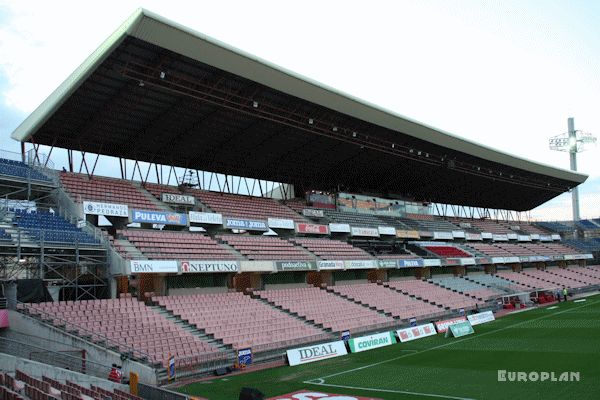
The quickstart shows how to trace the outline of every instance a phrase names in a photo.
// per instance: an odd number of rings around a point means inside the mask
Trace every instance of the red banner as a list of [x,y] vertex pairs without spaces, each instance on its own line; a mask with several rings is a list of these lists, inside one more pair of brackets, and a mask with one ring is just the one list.
[[383,400],[379,398],[365,397],[359,397],[350,395],[330,394],[331,393],[316,392],[304,390],[300,391],[278,396],[267,399],[268,400]]
[[313,234],[318,234],[325,235],[329,234],[329,226],[327,225],[314,224],[304,223],[297,223],[296,226],[296,232],[298,233]]
[[439,333],[443,333],[447,331],[449,326],[456,323],[461,322],[463,322],[467,320],[465,316],[459,316],[461,317],[457,317],[449,319],[436,322],[435,325],[438,332]]

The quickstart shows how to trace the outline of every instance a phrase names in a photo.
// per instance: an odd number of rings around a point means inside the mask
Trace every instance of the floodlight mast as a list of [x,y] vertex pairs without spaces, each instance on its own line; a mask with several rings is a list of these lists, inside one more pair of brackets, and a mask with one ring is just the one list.
[[[568,133],[560,135],[550,138],[549,143],[551,150],[562,151],[568,151],[570,155],[570,167],[572,171],[577,171],[577,153],[585,151],[586,144],[596,144],[596,138],[590,134],[575,130],[574,125],[574,118],[570,117],[568,120]],[[578,187],[574,187],[572,190],[572,204],[573,220],[576,221],[580,220]]]

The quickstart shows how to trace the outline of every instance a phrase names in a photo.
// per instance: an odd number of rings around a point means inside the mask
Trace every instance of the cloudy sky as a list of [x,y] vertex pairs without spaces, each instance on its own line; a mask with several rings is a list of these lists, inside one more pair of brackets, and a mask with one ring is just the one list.
[[[92,8],[88,2],[0,0],[0,149],[18,151],[19,145],[10,138],[10,133],[34,109],[105,39],[138,7],[144,7],[163,16],[291,70],[401,114],[466,138],[525,158],[563,168],[569,168],[568,154],[549,151],[548,138],[567,132],[567,117],[575,117],[576,129],[600,135],[600,2],[587,0],[483,1],[466,0],[414,1],[251,1],[102,1]],[[579,170],[591,176],[581,188],[581,212],[583,217],[600,218],[600,147],[593,147],[579,156]],[[532,216],[539,219],[567,219],[571,217],[570,194],[565,194],[534,210]],[[110,162],[99,165],[103,174],[111,174]],[[57,166],[64,162],[58,157]]]

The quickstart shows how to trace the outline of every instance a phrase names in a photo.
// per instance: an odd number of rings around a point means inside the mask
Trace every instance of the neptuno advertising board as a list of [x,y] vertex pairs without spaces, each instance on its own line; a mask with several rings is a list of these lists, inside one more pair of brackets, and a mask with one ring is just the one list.
[[473,326],[489,322],[496,320],[492,311],[484,311],[486,312],[482,312],[475,314],[471,314],[467,316],[468,320]]
[[182,273],[202,273],[231,272],[235,272],[239,271],[239,265],[238,261],[226,261],[217,260],[213,261],[183,261],[181,264],[181,269]]
[[178,268],[177,261],[173,260],[130,260],[130,270],[131,274],[144,273],[178,273]]
[[399,338],[400,342],[406,342],[422,338],[424,337],[436,335],[436,330],[433,324],[429,323],[430,324],[426,324],[398,330],[396,332]]
[[195,200],[194,196],[188,195],[178,194],[166,193],[162,193],[162,202],[167,203],[175,204],[190,205],[195,205]]
[[83,208],[84,214],[95,215],[111,216],[122,217],[128,217],[128,206],[124,204],[118,204],[97,202],[83,201]]
[[199,212],[193,211],[189,211],[189,219],[191,223],[205,224],[222,225],[223,221],[222,214],[216,213]]
[[139,210],[134,209],[132,212],[131,222],[138,223],[160,224],[165,225],[187,225],[187,215],[178,213],[161,211]]
[[322,261],[318,261],[318,269],[321,270],[340,270],[344,269],[344,261],[338,260],[330,261],[332,260],[326,260]]
[[386,332],[357,338],[353,338],[348,341],[349,347],[351,352],[354,353],[366,351],[371,350],[377,348],[388,346],[397,343],[393,332]]
[[348,354],[343,340],[333,342],[325,343],[311,346],[287,350],[287,356],[290,366],[293,366],[308,363],[336,357]]

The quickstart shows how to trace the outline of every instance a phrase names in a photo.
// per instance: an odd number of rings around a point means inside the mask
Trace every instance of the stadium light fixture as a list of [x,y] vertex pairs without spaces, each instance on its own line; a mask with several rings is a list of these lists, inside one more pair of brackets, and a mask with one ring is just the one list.
[[[549,146],[551,150],[569,152],[570,156],[570,167],[572,171],[577,171],[577,161],[576,154],[585,151],[590,146],[596,144],[597,139],[591,133],[587,133],[580,130],[575,130],[574,125],[574,118],[570,117],[568,120],[568,132],[549,138]],[[572,196],[572,200],[573,220],[576,221],[580,220],[579,201],[578,188],[576,187],[571,190]]]

